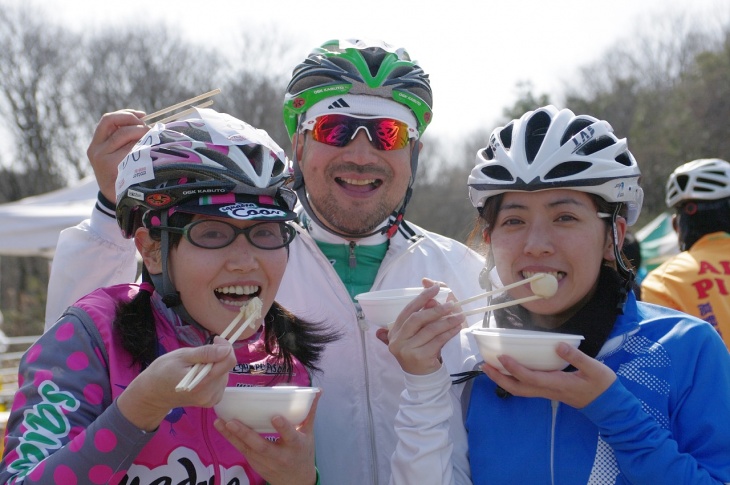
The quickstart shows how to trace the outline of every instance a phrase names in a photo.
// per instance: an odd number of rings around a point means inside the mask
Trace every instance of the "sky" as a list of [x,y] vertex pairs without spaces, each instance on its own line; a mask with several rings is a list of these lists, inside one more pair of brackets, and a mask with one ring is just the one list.
[[651,27],[652,21],[665,16],[680,16],[709,24],[716,19],[730,19],[730,2],[722,0],[452,0],[447,2],[432,0],[374,0],[316,3],[299,0],[118,0],[29,0],[33,4],[53,6],[52,18],[71,29],[99,29],[146,19],[165,22],[181,31],[190,39],[206,43],[230,44],[241,31],[266,33],[272,30],[285,33],[302,60],[312,48],[327,40],[337,38],[378,38],[406,48],[430,76],[434,97],[434,119],[426,134],[454,138],[481,128],[491,131],[502,116],[502,109],[511,105],[518,99],[517,83],[530,81],[536,94],[548,93],[555,104],[560,104],[563,87],[576,76],[578,68],[597,62],[609,48]]

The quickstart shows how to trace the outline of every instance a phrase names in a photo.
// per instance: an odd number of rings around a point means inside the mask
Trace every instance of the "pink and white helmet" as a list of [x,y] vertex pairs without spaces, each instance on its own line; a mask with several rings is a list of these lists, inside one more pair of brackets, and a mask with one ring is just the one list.
[[676,168],[669,178],[666,185],[666,196],[665,200],[667,207],[672,208],[682,201],[691,200],[715,200],[730,197],[730,163],[721,159],[699,159],[684,164]]
[[157,123],[134,147],[119,167],[116,183],[117,203],[117,220],[124,236],[130,238],[142,223],[143,214],[150,211],[176,210],[185,212],[210,214],[248,220],[293,220],[296,216],[293,211],[297,196],[283,185],[290,174],[290,167],[284,151],[269,137],[267,133],[229,115],[209,109],[199,109],[186,118],[164,124]]
[[643,202],[643,190],[639,185],[640,171],[635,159],[628,149],[626,139],[620,139],[616,137],[610,124],[587,115],[576,115],[568,109],[559,110],[553,106],[549,105],[526,113],[522,117],[494,130],[490,135],[489,144],[477,152],[476,165],[468,178],[469,196],[474,207],[483,207],[486,199],[502,193],[516,191],[535,191],[561,188],[581,191],[597,195],[609,202],[624,203],[628,207],[627,222],[630,226],[636,222]]

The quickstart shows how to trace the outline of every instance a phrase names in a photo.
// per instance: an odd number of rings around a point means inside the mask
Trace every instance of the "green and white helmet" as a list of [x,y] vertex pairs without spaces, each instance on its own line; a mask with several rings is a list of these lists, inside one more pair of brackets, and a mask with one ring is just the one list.
[[292,78],[286,90],[283,109],[284,123],[291,138],[295,133],[302,115],[315,104],[327,98],[341,96],[346,94],[376,96],[395,101],[411,109],[417,121],[419,135],[422,135],[432,118],[432,94],[429,78],[417,62],[412,60],[405,48],[396,48],[382,41],[368,41],[355,39],[329,41],[314,49],[305,60],[294,68]]

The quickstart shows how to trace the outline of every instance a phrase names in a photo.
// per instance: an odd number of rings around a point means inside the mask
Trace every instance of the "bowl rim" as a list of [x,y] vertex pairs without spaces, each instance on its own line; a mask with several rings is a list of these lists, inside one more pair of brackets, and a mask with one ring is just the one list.
[[240,392],[262,393],[285,394],[291,393],[293,394],[300,393],[317,393],[321,390],[319,387],[297,386],[273,386],[269,387],[265,386],[227,386],[223,391]]
[[505,328],[485,328],[474,328],[470,329],[471,333],[477,335],[487,335],[503,337],[513,337],[517,339],[522,339],[535,338],[549,340],[559,339],[566,340],[582,340],[586,339],[583,335],[554,332],[545,332],[532,330],[528,330]]

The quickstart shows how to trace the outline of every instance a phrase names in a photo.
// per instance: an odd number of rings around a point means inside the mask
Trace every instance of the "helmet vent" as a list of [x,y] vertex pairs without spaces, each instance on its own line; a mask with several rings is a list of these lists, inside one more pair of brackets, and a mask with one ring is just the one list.
[[368,66],[371,76],[374,77],[377,75],[381,65],[384,59],[388,52],[382,49],[375,47],[369,47],[371,48],[366,48],[359,51],[361,55],[365,60]]
[[560,179],[578,174],[588,169],[593,165],[591,162],[581,161],[568,161],[570,162],[565,162],[558,165],[552,169],[545,175],[544,179],[547,180]]
[[485,147],[481,152],[482,157],[487,160],[492,160],[496,157],[494,157],[494,153],[490,146]]
[[551,115],[544,111],[539,111],[529,119],[526,127],[525,138],[525,144],[526,156],[528,163],[532,163],[541,147],[546,134],[551,123]]
[[575,135],[581,131],[588,126],[594,123],[596,121],[592,120],[583,118],[578,118],[571,122],[565,131],[560,141],[560,145],[563,145]]
[[[697,180],[698,184],[704,184],[705,184],[714,188],[709,188],[705,189],[709,192],[713,192],[716,188],[724,188],[728,185],[715,179],[709,179],[698,175]],[[725,174],[721,172],[706,172],[709,174],[713,174],[718,176],[722,178]],[[698,185],[696,189],[701,190],[702,186]]]
[[194,140],[206,142],[211,142],[212,140],[209,133],[204,130],[187,125],[182,125],[180,126],[175,126],[174,131],[181,133]]
[[514,181],[512,174],[505,167],[492,165],[482,168],[482,173],[488,177],[488,178],[501,181],[505,181],[509,182]]
[[[349,60],[339,57],[334,57],[330,58],[327,58],[327,61],[333,64],[339,68],[344,72],[349,73],[353,73],[359,77],[357,70]],[[327,76],[327,83],[332,83],[332,78],[331,74],[327,73],[331,76]]]
[[407,65],[402,65],[404,66],[397,67],[392,70],[388,76],[388,79],[399,78],[404,78],[408,76],[413,70],[413,66]]
[[254,169],[257,175],[261,175],[263,170],[262,163],[262,145],[249,145],[245,146],[238,146],[243,152],[250,162]]
[[159,154],[167,155],[172,157],[179,158],[190,158],[190,154],[184,151],[180,151],[169,148],[165,148],[161,147],[162,148],[157,149],[158,156],[159,158]]
[[314,87],[321,86],[327,86],[331,84],[336,84],[339,82],[334,82],[331,77],[323,76],[310,76],[302,79],[297,82],[292,88],[292,90],[303,91]]
[[499,137],[503,147],[507,150],[511,150],[512,141],[512,137],[514,125],[515,124],[511,123],[504,128],[504,129],[500,131]]
[[614,144],[615,142],[611,137],[603,136],[595,140],[590,141],[583,145],[577,152],[578,154],[586,156],[591,155],[605,148]]
[[687,187],[689,181],[689,177],[686,175],[678,175],[676,178],[676,182],[682,191],[685,191]]
[[616,156],[615,160],[619,163],[628,167],[632,166],[632,162],[630,156],[625,152]]
[[197,148],[196,151],[205,157],[219,164],[228,169],[237,170],[236,164],[227,156],[215,150],[207,148]]

